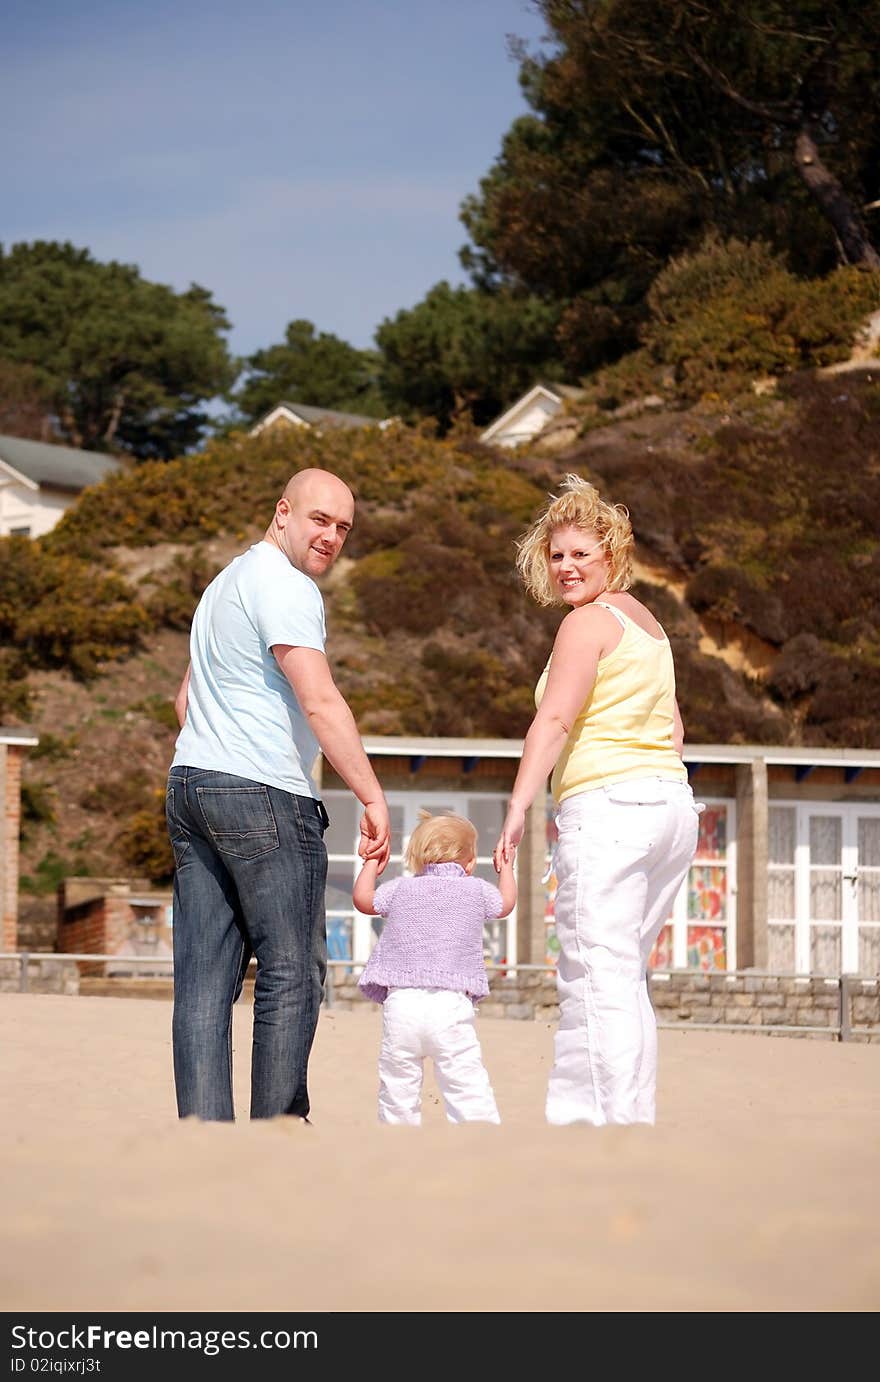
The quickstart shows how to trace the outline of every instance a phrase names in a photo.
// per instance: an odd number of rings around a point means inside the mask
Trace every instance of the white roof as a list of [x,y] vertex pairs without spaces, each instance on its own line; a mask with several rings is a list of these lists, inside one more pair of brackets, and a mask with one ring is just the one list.
[[[736,764],[764,760],[768,765],[859,768],[880,767],[880,750],[797,746],[693,744],[685,743],[683,757],[685,764]],[[383,756],[491,758],[516,760],[521,757],[524,742],[519,739],[481,739],[471,738],[367,735],[362,739],[368,755]]]
[[0,726],[0,744],[33,747],[38,745],[40,739],[33,731],[22,728]]

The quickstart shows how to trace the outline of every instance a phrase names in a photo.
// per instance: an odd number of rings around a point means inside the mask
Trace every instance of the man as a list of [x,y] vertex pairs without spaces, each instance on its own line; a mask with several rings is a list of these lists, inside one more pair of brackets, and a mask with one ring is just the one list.
[[327,471],[309,468],[292,476],[263,539],[233,561],[206,587],[192,621],[189,667],[174,702],[181,727],[169,776],[165,810],[176,863],[174,890],[174,1068],[179,1116],[233,1120],[231,1016],[252,953],[256,961],[250,1117],[308,1116],[307,1066],[318,1018],[326,965],[324,906],[327,857],[322,835],[329,821],[309,772],[319,749],[364,806],[359,853],[385,867],[391,846],[388,806],[362,745],[352,713],[335,684],[326,659],[323,600],[314,581],[329,570],[353,525],[354,499],[345,482]]

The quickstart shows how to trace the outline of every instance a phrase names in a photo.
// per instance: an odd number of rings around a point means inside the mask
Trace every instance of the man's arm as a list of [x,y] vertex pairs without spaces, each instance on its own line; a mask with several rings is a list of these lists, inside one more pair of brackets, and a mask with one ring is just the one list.
[[317,649],[278,644],[273,646],[272,651],[328,761],[365,808],[360,827],[361,839],[359,850],[362,859],[376,859],[380,874],[387,863],[390,852],[390,821],[384,794],[363,747],[353,715],[334,681],[325,654]]
[[191,664],[188,664],[185,674],[175,697],[174,702],[174,706],[179,725],[182,729],[186,716],[188,700],[188,691],[191,669]]

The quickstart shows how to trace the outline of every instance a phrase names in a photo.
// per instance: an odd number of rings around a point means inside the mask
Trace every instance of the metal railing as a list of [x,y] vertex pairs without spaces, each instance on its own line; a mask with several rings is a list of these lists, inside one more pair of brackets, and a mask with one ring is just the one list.
[[86,962],[96,964],[111,963],[115,965],[130,965],[132,974],[141,966],[164,966],[170,968],[173,964],[173,958],[169,955],[158,956],[57,952],[41,951],[17,951],[0,954],[0,961],[17,961],[19,965],[19,992],[25,993],[29,992],[29,971],[31,961],[62,967],[67,964]]
[[[173,966],[173,957],[169,955],[155,956],[96,953],[92,952],[84,953],[37,951],[0,952],[0,961],[16,961],[19,967],[19,992],[29,992],[29,970],[31,961],[60,966],[70,963],[112,964],[119,972],[127,965],[130,969],[108,977],[144,977],[136,972],[143,966],[164,967],[171,971]],[[365,962],[358,962],[351,959],[329,959],[327,963],[327,979],[325,985],[325,1002],[328,1007],[333,1006],[335,995],[335,971],[342,970],[350,971],[362,969]],[[555,966],[547,964],[535,965],[508,962],[503,964],[489,964],[485,966],[487,973],[497,972],[512,975],[522,971],[555,972]],[[255,968],[256,961],[251,959],[249,969]]]

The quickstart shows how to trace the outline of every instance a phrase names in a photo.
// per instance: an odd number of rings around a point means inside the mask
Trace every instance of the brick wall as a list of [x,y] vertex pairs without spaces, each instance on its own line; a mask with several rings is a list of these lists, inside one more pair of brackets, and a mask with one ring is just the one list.
[[[164,922],[159,919],[159,913],[164,912],[165,894],[147,894],[136,880],[77,878],[66,878],[59,888],[58,906],[57,948],[60,953],[119,955],[137,954],[140,941],[138,920],[150,916],[150,928],[161,943],[161,953],[170,953]],[[112,966],[98,963],[79,962],[82,975],[100,976],[112,970]]]
[[[58,927],[58,948],[59,952],[109,954],[116,948],[110,942],[110,928],[108,924],[108,907],[111,900],[102,896],[65,908]],[[104,973],[104,965],[80,963],[79,968],[82,975],[100,975]]]
[[4,865],[0,875],[3,883],[0,901],[2,932],[0,947],[3,951],[14,951],[17,947],[17,931],[19,852],[21,771],[24,748],[11,744],[0,747],[5,759],[5,769],[0,775],[0,782],[3,788],[0,806],[3,811],[3,845]]

